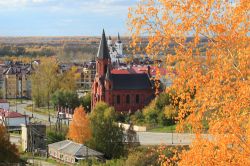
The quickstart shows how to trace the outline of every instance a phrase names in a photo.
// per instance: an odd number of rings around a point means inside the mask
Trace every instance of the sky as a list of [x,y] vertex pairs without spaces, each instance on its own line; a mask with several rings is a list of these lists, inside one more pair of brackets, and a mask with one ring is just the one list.
[[117,35],[118,31],[122,35],[126,35],[128,34],[126,22],[127,18],[128,8],[135,6],[138,0],[0,0],[0,36],[99,36],[101,35],[103,27],[108,35]]

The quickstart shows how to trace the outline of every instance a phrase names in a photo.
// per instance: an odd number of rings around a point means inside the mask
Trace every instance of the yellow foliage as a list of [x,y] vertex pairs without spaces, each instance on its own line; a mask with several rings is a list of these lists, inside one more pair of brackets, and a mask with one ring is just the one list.
[[73,119],[70,125],[67,137],[72,140],[79,143],[83,144],[91,138],[91,134],[90,125],[89,119],[84,110],[83,107],[78,107],[80,108],[76,108],[73,117]]
[[[142,34],[148,34],[149,38],[149,45],[146,51],[148,55],[166,54],[167,59],[165,65],[170,73],[176,73],[172,75],[173,84],[167,91],[176,93],[174,101],[178,104],[178,113],[179,129],[182,129],[184,125],[188,124],[197,135],[189,150],[183,151],[180,155],[180,160],[178,165],[250,165],[250,140],[249,136],[250,102],[250,62],[249,15],[250,5],[249,0],[233,1],[215,0],[199,1],[173,0],[169,1],[163,0],[144,0],[139,6],[130,10],[129,25],[134,28],[131,28],[134,48],[140,46],[140,39]],[[208,132],[212,139],[205,139],[199,136],[203,130],[203,126],[202,122],[205,117],[209,127]],[[200,49],[200,42],[206,38],[207,42],[203,43],[205,50]],[[169,54],[166,50],[170,50],[174,50],[174,55]],[[189,36],[194,36],[188,43],[187,40]],[[195,92],[193,98],[190,92]],[[166,161],[170,159],[160,159]],[[176,64],[172,67],[173,62]],[[172,43],[175,45],[168,45]]]

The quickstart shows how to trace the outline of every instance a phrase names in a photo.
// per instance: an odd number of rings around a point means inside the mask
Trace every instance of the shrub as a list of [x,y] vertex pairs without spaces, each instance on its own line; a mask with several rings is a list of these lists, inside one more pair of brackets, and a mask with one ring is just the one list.
[[136,151],[132,152],[129,154],[127,159],[125,163],[125,166],[150,166],[152,165],[157,166],[159,165],[158,160],[158,155],[155,153],[151,153],[151,151],[149,150],[145,151]]
[[139,125],[143,124],[145,120],[144,121],[144,116],[142,112],[142,111],[139,110],[137,111],[132,115],[131,116],[130,118],[133,124],[135,124]]

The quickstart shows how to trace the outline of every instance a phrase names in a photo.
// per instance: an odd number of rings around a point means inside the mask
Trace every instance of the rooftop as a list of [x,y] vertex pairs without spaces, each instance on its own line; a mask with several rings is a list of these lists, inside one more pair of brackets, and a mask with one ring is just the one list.
[[144,74],[111,74],[111,79],[113,83],[113,89],[116,90],[141,90],[152,89],[153,87],[153,86],[148,75],[143,73]]
[[17,112],[13,112],[4,110],[5,109],[0,109],[0,116],[2,116],[3,118],[3,116],[7,118],[15,118],[28,116],[29,115],[24,115]]
[[56,149],[56,150],[61,152],[62,153],[68,154],[77,157],[95,156],[103,156],[103,154],[87,147],[82,144],[77,143],[69,140],[64,140],[59,142],[53,143],[48,145],[50,149],[51,148]]

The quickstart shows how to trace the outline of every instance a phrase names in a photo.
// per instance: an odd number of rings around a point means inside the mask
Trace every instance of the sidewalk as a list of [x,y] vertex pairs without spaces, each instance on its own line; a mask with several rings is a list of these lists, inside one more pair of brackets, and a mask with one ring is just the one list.
[[[50,163],[45,161],[41,160],[34,159],[34,165],[39,166],[54,166],[59,165],[59,163],[57,164]],[[33,159],[28,159],[27,162],[32,165],[33,165]]]

